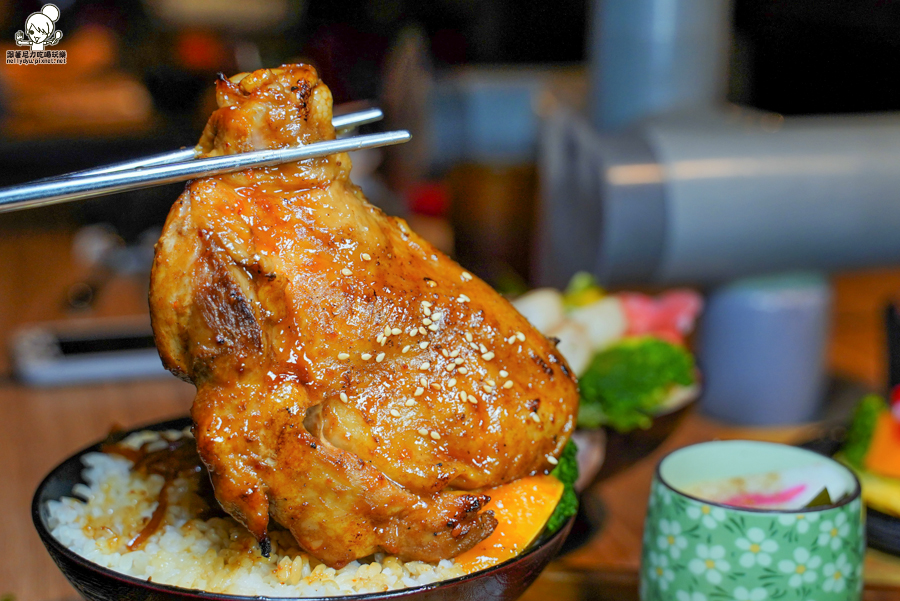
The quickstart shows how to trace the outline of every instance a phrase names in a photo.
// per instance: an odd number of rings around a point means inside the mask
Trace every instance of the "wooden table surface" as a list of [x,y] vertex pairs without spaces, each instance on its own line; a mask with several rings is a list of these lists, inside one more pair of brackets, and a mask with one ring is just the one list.
[[[7,513],[0,525],[0,597],[11,593],[17,601],[70,600],[78,597],[49,558],[30,522],[31,495],[44,475],[61,460],[86,445],[102,438],[113,425],[128,427],[187,414],[193,395],[193,387],[173,379],[51,389],[27,388],[8,379],[0,382],[0,504]],[[555,561],[526,594],[526,599],[635,599],[642,525],[653,467],[663,453],[683,445],[716,438],[752,438],[792,442],[811,436],[816,426],[784,429],[736,430],[697,415],[691,415],[659,451],[636,466],[588,490],[586,503],[593,512],[602,507],[603,526],[585,545]],[[86,276],[69,255],[71,232],[13,231],[0,235],[0,341],[5,341],[13,328],[26,322],[73,317],[64,311],[61,300],[66,286]],[[885,368],[881,357],[880,316],[882,303],[900,291],[900,270],[845,275],[836,279],[836,303],[830,358],[833,369],[874,385],[880,384]],[[870,551],[866,566],[866,600],[900,598],[900,560]],[[139,280],[111,283],[89,316],[145,313],[145,287]],[[9,366],[5,351],[0,351],[0,371]]]

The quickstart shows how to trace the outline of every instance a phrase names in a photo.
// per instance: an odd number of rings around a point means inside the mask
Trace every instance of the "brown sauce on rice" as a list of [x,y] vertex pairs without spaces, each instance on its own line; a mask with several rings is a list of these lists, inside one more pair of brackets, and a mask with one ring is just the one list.
[[113,430],[101,448],[102,452],[121,456],[133,462],[132,471],[144,475],[156,474],[164,477],[164,483],[158,495],[157,506],[150,518],[138,534],[127,545],[129,551],[140,549],[162,524],[168,507],[168,488],[176,478],[197,475],[200,486],[197,492],[206,502],[210,510],[201,518],[222,517],[226,515],[216,500],[210,480],[198,452],[196,442],[193,437],[186,436],[171,438],[162,433],[162,439],[167,444],[159,449],[159,441],[146,442],[136,449],[115,440],[120,436]]

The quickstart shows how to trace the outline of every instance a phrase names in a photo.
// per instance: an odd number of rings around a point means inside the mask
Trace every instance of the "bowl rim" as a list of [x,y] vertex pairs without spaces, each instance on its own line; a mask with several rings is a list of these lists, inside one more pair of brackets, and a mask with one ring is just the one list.
[[[509,567],[535,553],[559,538],[567,538],[575,516],[570,517],[553,535],[542,534],[522,553],[491,567],[458,577],[417,586],[386,591],[323,597],[275,597],[263,595],[237,595],[185,588],[169,584],[153,582],[122,573],[90,561],[67,547],[56,538],[45,523],[40,500],[42,493],[63,466],[91,452],[99,452],[101,441],[82,448],[59,463],[43,478],[33,494],[31,506],[32,521],[45,546],[52,547],[58,553],[83,568],[125,584],[155,591],[160,593],[210,601],[325,601],[342,600],[359,601],[401,598],[448,586],[457,586]],[[155,422],[127,430],[126,434],[147,430],[179,429],[176,424],[187,425],[191,423],[190,417],[182,417]]]
[[[861,500],[861,483],[854,472],[833,458],[824,456],[813,451],[792,445],[766,441],[738,439],[712,440],[698,442],[674,449],[664,455],[657,463],[654,470],[654,479],[671,492],[698,503],[731,511],[759,514],[805,514],[823,512],[841,508],[857,500]],[[854,481],[854,488],[851,494],[847,495],[836,503],[809,508],[791,509],[782,509],[741,507],[701,498],[678,489],[664,478],[661,472],[662,464],[671,456],[688,448],[708,444],[710,443],[751,443],[800,449],[816,455],[834,463],[839,467],[849,472]]]
[[652,419],[657,419],[677,412],[685,408],[698,401],[703,391],[702,385],[699,379],[693,384],[684,388],[688,389],[684,397],[677,402],[670,405],[665,406],[662,410],[651,415]]

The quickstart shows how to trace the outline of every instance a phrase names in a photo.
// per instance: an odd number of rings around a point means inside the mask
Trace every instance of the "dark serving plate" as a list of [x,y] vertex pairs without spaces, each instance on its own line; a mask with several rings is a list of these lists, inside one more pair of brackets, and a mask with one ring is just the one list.
[[[866,529],[867,545],[878,550],[895,555],[900,556],[900,518],[866,507]],[[830,428],[821,436],[804,443],[799,446],[830,457],[837,453],[843,444],[847,428],[841,425]]]
[[[648,429],[637,429],[623,433],[607,427],[594,430],[577,430],[573,437],[579,448],[578,459],[580,475],[575,485],[576,492],[582,493],[596,483],[609,478],[629,468],[656,451],[675,430],[695,406],[696,397],[668,411],[657,415]],[[559,554],[566,554],[584,545],[603,528],[606,517],[605,507],[601,499],[593,495],[581,495],[578,511],[571,527],[571,531]]]
[[[148,601],[200,600],[207,601],[248,601],[270,598],[218,594],[149,582],[99,566],[69,550],[52,536],[47,525],[47,502],[71,495],[73,486],[82,481],[81,455],[99,450],[99,443],[80,451],[55,468],[36,489],[32,504],[32,517],[41,540],[64,575],[87,601],[135,600]],[[571,518],[556,534],[540,538],[526,553],[491,568],[459,578],[402,590],[337,597],[342,600],[365,601],[400,600],[433,601],[441,600],[511,601],[520,597],[561,548],[572,526]],[[133,431],[181,429],[191,424],[187,417],[138,428]]]
[[672,434],[695,406],[697,397],[668,412],[656,416],[648,429],[637,428],[629,432],[623,433],[610,428],[605,428],[606,434],[606,447],[605,458],[598,472],[592,481],[596,482],[607,479],[625,470],[651,454]]

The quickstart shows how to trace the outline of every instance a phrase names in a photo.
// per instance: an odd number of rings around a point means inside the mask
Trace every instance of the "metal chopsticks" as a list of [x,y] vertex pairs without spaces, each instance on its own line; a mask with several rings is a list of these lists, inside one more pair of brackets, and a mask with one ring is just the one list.
[[[337,153],[403,143],[411,138],[408,131],[396,131],[338,139],[301,146],[198,159],[194,148],[186,149],[68,174],[21,185],[0,188],[0,213],[167,184],[204,176],[212,176],[250,168],[264,167]],[[383,114],[379,109],[373,108],[332,118],[335,129],[343,130],[379,120]]]
[[[116,163],[100,167],[40,179],[32,183],[96,175],[182,162],[196,159],[198,155],[197,149],[193,147]],[[382,111],[375,106],[358,111],[335,115],[332,120],[333,127],[339,135],[362,125],[379,121],[384,117]],[[343,106],[357,105],[357,103],[336,106],[334,111],[340,113]]]

